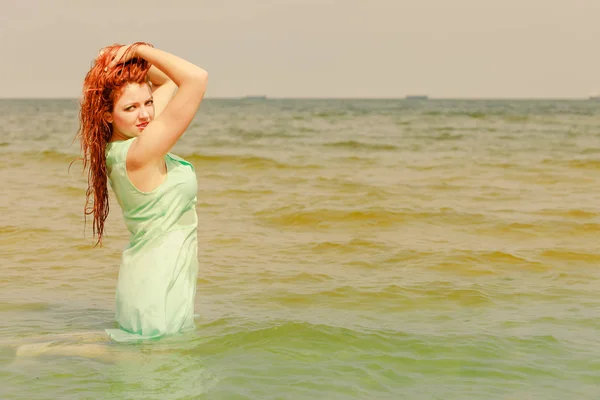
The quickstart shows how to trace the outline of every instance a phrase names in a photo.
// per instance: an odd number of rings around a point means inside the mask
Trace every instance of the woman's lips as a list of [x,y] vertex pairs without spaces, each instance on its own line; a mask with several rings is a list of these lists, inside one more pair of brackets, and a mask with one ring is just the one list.
[[149,124],[147,123],[144,123],[136,125],[138,127],[142,129],[143,129]]

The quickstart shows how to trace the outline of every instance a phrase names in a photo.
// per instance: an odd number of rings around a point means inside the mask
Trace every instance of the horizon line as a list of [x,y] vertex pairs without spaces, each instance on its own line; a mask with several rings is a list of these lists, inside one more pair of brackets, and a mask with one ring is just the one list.
[[[414,99],[408,98],[414,95],[409,95],[401,97],[285,97],[262,95],[258,96],[248,95],[242,96],[217,96],[205,97],[204,100],[248,100],[257,101],[280,100],[405,100],[412,101],[449,100],[590,100],[593,96],[581,97],[432,97],[424,95],[427,98],[421,99]],[[0,97],[0,100],[78,100],[80,97],[50,97]]]

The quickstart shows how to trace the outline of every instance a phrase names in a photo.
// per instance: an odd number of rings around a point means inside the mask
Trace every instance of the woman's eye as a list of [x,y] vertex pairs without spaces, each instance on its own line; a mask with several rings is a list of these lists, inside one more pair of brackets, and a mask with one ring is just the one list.
[[150,100],[145,104],[149,104],[147,105],[152,104],[153,104],[153,100]]
[[124,110],[129,111],[131,111],[135,108],[132,106],[129,107]]

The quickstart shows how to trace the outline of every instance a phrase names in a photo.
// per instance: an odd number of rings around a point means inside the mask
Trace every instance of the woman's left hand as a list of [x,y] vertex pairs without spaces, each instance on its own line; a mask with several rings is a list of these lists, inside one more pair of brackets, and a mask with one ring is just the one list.
[[132,44],[127,46],[122,46],[117,50],[115,55],[114,55],[112,60],[109,64],[109,68],[116,66],[118,64],[124,63],[130,60],[135,57],[135,48]]
[[[102,48],[99,52],[96,58],[96,62],[100,62],[106,65],[103,71],[107,71],[109,66],[111,66],[113,60],[115,55],[120,47],[118,46],[113,45]],[[109,60],[102,60],[103,58],[107,58]],[[120,46],[123,47],[125,46]]]
[[106,55],[104,54],[108,52],[111,53],[107,56],[109,59],[108,65],[103,69],[106,71],[115,67],[116,65],[124,63],[136,57],[136,50],[137,46],[132,45],[122,46],[119,47],[115,46],[109,46],[101,49],[97,58],[98,59]]
[[119,64],[124,63],[136,57],[140,57],[137,52],[138,47],[143,45],[153,47],[151,44],[144,42],[138,42],[128,45],[114,45],[105,47],[99,51],[98,59],[104,56],[107,52],[111,53],[108,56],[109,61],[107,67],[104,68],[105,71],[114,67]]

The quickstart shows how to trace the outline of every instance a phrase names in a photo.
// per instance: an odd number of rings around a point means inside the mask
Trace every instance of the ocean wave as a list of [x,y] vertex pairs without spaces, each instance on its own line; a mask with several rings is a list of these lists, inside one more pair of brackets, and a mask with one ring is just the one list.
[[536,171],[538,170],[530,167],[525,167],[524,165],[513,162],[506,161],[492,162],[487,161],[485,162],[476,162],[472,164],[483,167],[498,168],[506,170],[510,169],[511,170],[516,170],[521,171],[532,170]]
[[503,116],[503,119],[508,122],[518,123],[522,123],[530,121],[531,117],[527,115],[512,115],[508,114]]
[[442,133],[438,135],[425,136],[422,138],[432,139],[430,140],[439,141],[447,141],[460,140],[464,138],[466,136],[463,134],[454,134],[447,132],[442,132]]
[[475,227],[475,232],[492,236],[496,236],[503,237],[501,236],[511,235],[537,237],[544,234],[551,227],[544,226],[538,222],[534,223],[518,222],[511,222],[499,221],[494,224],[485,226],[481,226]]
[[564,166],[575,169],[579,169],[584,170],[588,169],[591,170],[596,170],[600,169],[600,160],[591,159],[589,160],[563,160],[551,158],[547,158],[542,161],[542,164],[547,165],[551,165]]
[[[372,166],[379,165],[380,161],[377,157],[363,157],[355,155],[350,155],[346,156],[334,157],[328,158],[332,161],[339,161],[343,163],[351,163],[355,165],[360,162],[363,166]],[[367,153],[361,153],[364,154],[369,154]]]
[[355,210],[349,209],[300,209],[290,206],[259,211],[253,213],[256,217],[268,223],[283,227],[328,228],[347,226],[353,226],[365,228],[371,227],[376,228],[389,227],[409,222],[418,221],[424,223],[446,223],[457,224],[461,226],[480,223],[486,219],[485,215],[476,213],[472,214],[460,212],[450,209],[445,209],[437,211],[427,211],[407,210],[401,211],[382,208],[360,209]]
[[536,272],[540,273],[552,270],[552,266],[534,259],[504,251],[471,251],[467,252],[450,253],[433,263],[432,267],[437,269],[441,268],[447,271],[451,271],[459,275],[473,276],[492,275],[502,274],[506,272],[506,268],[518,268],[522,271]]
[[265,276],[261,276],[257,278],[257,282],[268,284],[317,284],[331,281],[333,278],[329,275],[322,273],[315,273],[302,272],[294,274],[282,276],[280,275],[274,275],[270,273]]
[[246,168],[257,169],[311,169],[320,168],[320,166],[313,164],[292,164],[279,161],[270,158],[250,155],[229,155],[225,154],[215,155],[194,153],[181,156],[192,163],[195,163],[199,165],[208,164],[226,164],[232,166],[238,166]]
[[380,144],[368,143],[352,140],[348,140],[350,141],[345,141],[326,143],[322,146],[328,147],[350,149],[376,150],[389,151],[398,150],[399,148],[398,146],[389,144]]
[[582,216],[565,218],[549,218],[556,216],[552,214],[541,214],[546,216],[546,218],[530,222],[510,222],[498,220],[491,224],[483,225],[474,227],[474,231],[478,234],[483,235],[488,235],[492,237],[514,237],[515,239],[528,237],[533,238],[552,237],[556,238],[565,237],[585,237],[600,234],[600,223],[590,222],[582,222],[581,219],[588,219]]
[[[232,128],[227,131],[228,134],[233,135],[238,137],[237,141],[238,140],[250,139],[275,138],[291,138],[301,136],[286,130],[274,131],[254,130],[250,130],[238,128]],[[307,127],[306,130],[301,131],[308,132],[313,132],[315,131]],[[296,128],[293,129],[296,130]]]
[[586,148],[581,151],[582,154],[596,154],[600,153],[600,148]]
[[[248,324],[231,325],[228,321],[225,321],[226,327],[201,327],[204,329],[215,334],[202,338],[202,351],[214,354],[222,349],[230,349],[233,344],[239,349],[248,349],[266,347],[276,352],[285,351],[287,355],[300,359],[313,358],[319,354],[319,348],[326,346],[331,350],[337,351],[341,350],[346,351],[356,350],[364,354],[388,354],[394,350],[405,335],[398,332],[388,332],[372,328],[368,329],[347,324],[341,325],[341,321],[336,325],[336,319],[332,319],[330,324],[319,324],[301,321],[274,320],[267,324],[262,324],[255,326]],[[274,297],[272,301],[278,301]]]
[[271,301],[286,305],[301,303],[307,306],[314,304],[326,304],[330,307],[337,308],[345,308],[362,309],[377,306],[379,310],[388,312],[414,310],[417,302],[424,308],[445,308],[450,306],[449,301],[454,305],[477,306],[490,304],[494,301],[491,295],[482,286],[474,284],[467,286],[462,286],[449,282],[439,281],[441,282],[426,282],[414,284],[384,284],[373,287],[347,286],[341,286],[331,289],[314,288],[310,291],[295,292],[289,291],[274,293],[268,292],[262,294]]
[[76,155],[72,153],[65,153],[60,151],[52,150],[45,150],[36,152],[28,151],[21,153],[14,154],[19,158],[28,159],[36,161],[49,162],[63,163],[67,165],[73,162],[73,166],[78,165],[83,165],[79,155]]
[[338,224],[348,225],[351,224],[359,224],[363,226],[374,226],[376,227],[389,226],[402,222],[406,220],[406,213],[387,210],[383,209],[373,210],[349,210],[327,209],[301,210],[295,210],[291,207],[285,207],[281,208],[255,212],[254,215],[264,221],[277,225],[290,227],[294,226],[301,227],[326,227]]
[[45,312],[55,307],[51,305],[46,303],[37,302],[25,303],[10,302],[11,303],[0,302],[0,312],[9,312],[13,311],[24,312]]
[[339,252],[343,253],[360,252],[371,250],[380,250],[388,248],[380,242],[370,240],[358,239],[353,239],[343,243],[326,241],[312,244],[311,247],[311,251],[319,253],[322,252],[326,253],[329,252]]
[[277,193],[272,190],[261,190],[257,189],[255,190],[233,189],[227,189],[220,191],[215,191],[213,195],[217,197],[236,198],[242,197],[245,198],[253,198],[273,195]]
[[591,263],[595,265],[600,264],[600,253],[582,251],[578,251],[562,249],[543,250],[540,254],[542,257],[557,261],[567,261],[582,262]]
[[492,114],[476,111],[469,112],[467,111],[427,111],[420,114],[424,116],[443,117],[441,116],[448,117],[469,117],[475,119],[483,119],[488,117],[494,114]]
[[[321,168],[321,166],[313,164],[295,164],[278,161],[274,159],[266,157],[250,155],[214,154],[191,153],[180,155],[185,159],[194,164],[227,164],[231,166],[237,165],[245,168],[266,169],[307,169]],[[17,159],[28,159],[41,162],[62,163],[67,167],[71,164],[71,168],[83,168],[83,162],[79,155],[71,154],[53,150],[43,150],[45,151],[33,152],[14,153]]]
[[334,189],[339,193],[351,193],[353,194],[371,196],[381,198],[386,198],[393,194],[391,190],[385,187],[350,181],[337,178],[332,178],[318,177],[315,181],[315,186],[318,186],[319,188]]
[[568,162],[568,166],[572,168],[579,169],[581,169],[600,170],[600,160],[573,160]]
[[550,216],[571,219],[581,219],[588,220],[600,216],[600,212],[588,211],[580,209],[546,209],[533,213],[542,216]]
[[343,110],[330,110],[328,111],[323,111],[313,112],[312,115],[314,117],[324,118],[326,119],[345,116],[349,113]]
[[457,250],[448,252],[405,250],[395,253],[379,261],[380,266],[391,266],[408,263],[412,264],[417,262],[430,268],[459,272],[465,269],[482,267],[493,273],[498,271],[494,271],[494,267],[511,265],[516,266],[532,268],[542,268],[546,265],[536,260],[531,256],[518,255],[507,251],[494,250],[492,251],[461,251]]
[[6,225],[4,226],[0,226],[0,234],[5,235],[3,234],[8,234],[12,235],[17,234],[21,234],[26,236],[29,235],[33,236],[38,235],[43,235],[53,233],[53,230],[49,228],[31,227],[25,228],[20,226],[12,225]]

